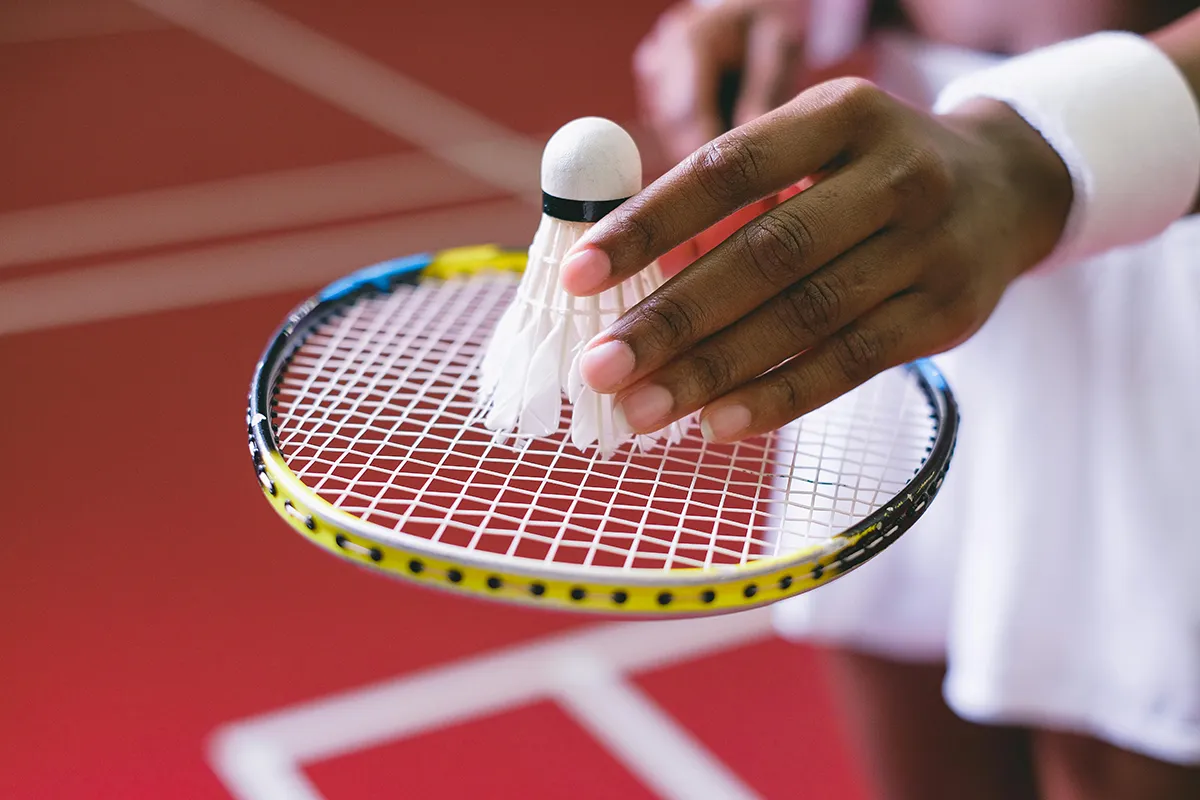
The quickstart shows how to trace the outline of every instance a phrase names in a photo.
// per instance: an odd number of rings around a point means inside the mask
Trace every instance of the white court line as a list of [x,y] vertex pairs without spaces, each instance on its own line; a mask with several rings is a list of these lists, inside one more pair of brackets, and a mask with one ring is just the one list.
[[55,41],[140,31],[159,30],[169,27],[163,20],[122,0],[10,0],[0,4],[0,43],[8,44]]
[[445,203],[473,200],[496,195],[496,189],[421,151],[235,178],[35,208],[0,214],[0,267],[169,244],[350,219],[375,214],[414,210]]
[[569,683],[558,691],[557,701],[572,717],[613,755],[658,795],[669,800],[753,800],[757,795],[723,764],[707,751],[699,741],[641,690],[601,663],[587,661],[568,665]]
[[[354,165],[323,167],[305,175],[250,176],[218,186],[212,184],[22,211],[0,216],[0,268],[9,265],[250,232],[277,225],[299,225],[468,197],[471,191],[460,174],[439,181],[432,161],[404,174],[396,162],[397,185],[390,194],[384,175],[361,175],[363,185],[353,188]],[[385,130],[420,145],[473,176],[536,206],[540,146],[451,99],[446,98],[273,11],[247,0],[130,0]],[[9,299],[0,309],[0,333],[70,323],[71,308],[80,311],[82,321],[184,306],[270,291],[271,276],[257,283],[246,279],[231,281],[225,294],[209,289],[184,296],[159,282],[161,301],[153,302],[144,289],[124,285],[124,278],[145,279],[144,272],[116,266],[78,273],[81,286],[72,289],[73,273],[38,281],[9,282],[2,287]],[[58,302],[53,290],[64,292],[64,305],[56,311],[22,309],[10,313],[17,291],[48,306]],[[418,235],[411,246],[418,250],[498,237],[423,242]],[[93,308],[76,301],[82,290],[106,299]],[[304,177],[313,179],[313,196],[300,191]],[[121,303],[112,297],[129,289],[136,295]],[[416,189],[422,180],[440,185]],[[387,255],[403,251],[399,243]]]
[[528,241],[536,224],[526,205],[510,198],[390,219],[212,247],[180,253],[138,258],[123,262],[0,282],[0,335],[90,321],[162,311],[316,286],[335,279],[357,268],[399,255],[478,243],[517,243]]
[[[648,698],[631,685],[613,677],[665,667],[765,640],[772,635],[769,609],[706,619],[600,625],[341,693],[220,727],[210,740],[209,761],[232,795],[243,800],[320,800],[320,792],[303,776],[302,765],[340,756],[542,700],[568,700],[568,710],[618,758],[666,797],[755,797],[752,791]],[[717,794],[696,795],[687,766],[713,781]],[[590,690],[617,702],[600,712],[587,697]]]
[[540,202],[539,183],[540,146],[451,98],[440,94],[283,15],[250,0],[134,0],[130,1],[196,34],[365,121],[428,150],[474,176],[512,192],[529,202]]

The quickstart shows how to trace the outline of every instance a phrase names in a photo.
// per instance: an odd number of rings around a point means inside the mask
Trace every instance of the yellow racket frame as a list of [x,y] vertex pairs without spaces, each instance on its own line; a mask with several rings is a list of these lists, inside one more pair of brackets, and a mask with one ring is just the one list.
[[957,406],[943,378],[929,361],[907,364],[935,411],[936,436],[925,463],[899,495],[857,525],[810,549],[735,565],[664,570],[629,570],[548,563],[468,550],[374,525],[337,508],[303,484],[281,456],[272,419],[275,385],[281,371],[307,331],[334,310],[353,301],[361,292],[387,292],[398,284],[471,275],[494,270],[521,273],[527,260],[524,252],[489,245],[453,249],[386,262],[359,271],[331,285],[293,311],[274,336],[256,369],[247,417],[250,452],[260,487],[278,514],[310,543],[360,566],[428,586],[500,601],[573,611],[652,618],[709,615],[765,605],[828,583],[873,558],[913,524],[939,490],[953,453],[958,423]]

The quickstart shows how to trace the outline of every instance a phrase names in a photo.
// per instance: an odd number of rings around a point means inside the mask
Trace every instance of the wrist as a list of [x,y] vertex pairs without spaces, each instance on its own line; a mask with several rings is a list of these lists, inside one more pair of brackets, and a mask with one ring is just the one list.
[[1046,47],[956,79],[940,92],[933,111],[944,115],[979,97],[1006,102],[1056,151],[1070,172],[1073,195],[1069,214],[1056,249],[1038,267],[1054,268],[1157,236],[1193,206],[1200,186],[1200,110],[1181,66],[1155,44],[1131,33],[1107,31]]
[[1051,145],[1010,106],[998,100],[980,98],[966,102],[942,119],[971,136],[983,151],[990,154],[987,170],[1000,191],[1012,199],[1011,214],[1000,217],[1011,222],[1012,245],[1016,248],[1014,278],[1046,259],[1055,249],[1063,235],[1073,202],[1072,178],[1063,160]]

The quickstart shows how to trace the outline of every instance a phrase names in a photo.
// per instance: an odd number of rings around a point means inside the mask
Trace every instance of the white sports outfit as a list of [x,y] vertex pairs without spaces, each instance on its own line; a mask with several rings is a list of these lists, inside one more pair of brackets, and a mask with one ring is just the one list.
[[[1034,725],[1081,732],[1161,760],[1200,765],[1200,512],[1193,510],[1200,499],[1200,216],[1182,219],[1157,239],[1056,269],[1029,273],[1013,285],[983,329],[963,345],[937,359],[962,407],[962,428],[956,455],[941,493],[924,518],[883,555],[829,586],[778,605],[776,627],[786,637],[842,645],[903,660],[948,662],[945,697],[959,715],[975,721]],[[891,36],[883,44],[880,83],[914,101],[929,104],[947,80],[991,62],[989,57]]]

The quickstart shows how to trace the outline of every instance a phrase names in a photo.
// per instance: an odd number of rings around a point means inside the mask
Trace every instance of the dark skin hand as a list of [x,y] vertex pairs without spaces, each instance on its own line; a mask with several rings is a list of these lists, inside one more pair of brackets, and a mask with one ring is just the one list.
[[590,295],[621,282],[670,250],[741,208],[816,174],[817,184],[753,220],[650,296],[589,344],[581,366],[585,381],[600,393],[616,393],[620,411],[634,432],[650,432],[702,408],[701,431],[710,441],[731,442],[770,431],[830,401],[890,367],[954,347],[982,326],[1010,282],[1054,250],[1071,204],[1071,183],[1064,165],[1044,140],[1005,104],[979,100],[950,115],[936,117],[905,104],[862,79],[840,79],[813,87],[787,104],[712,141],[598,223],[569,256],[563,268],[563,285],[575,295]]

